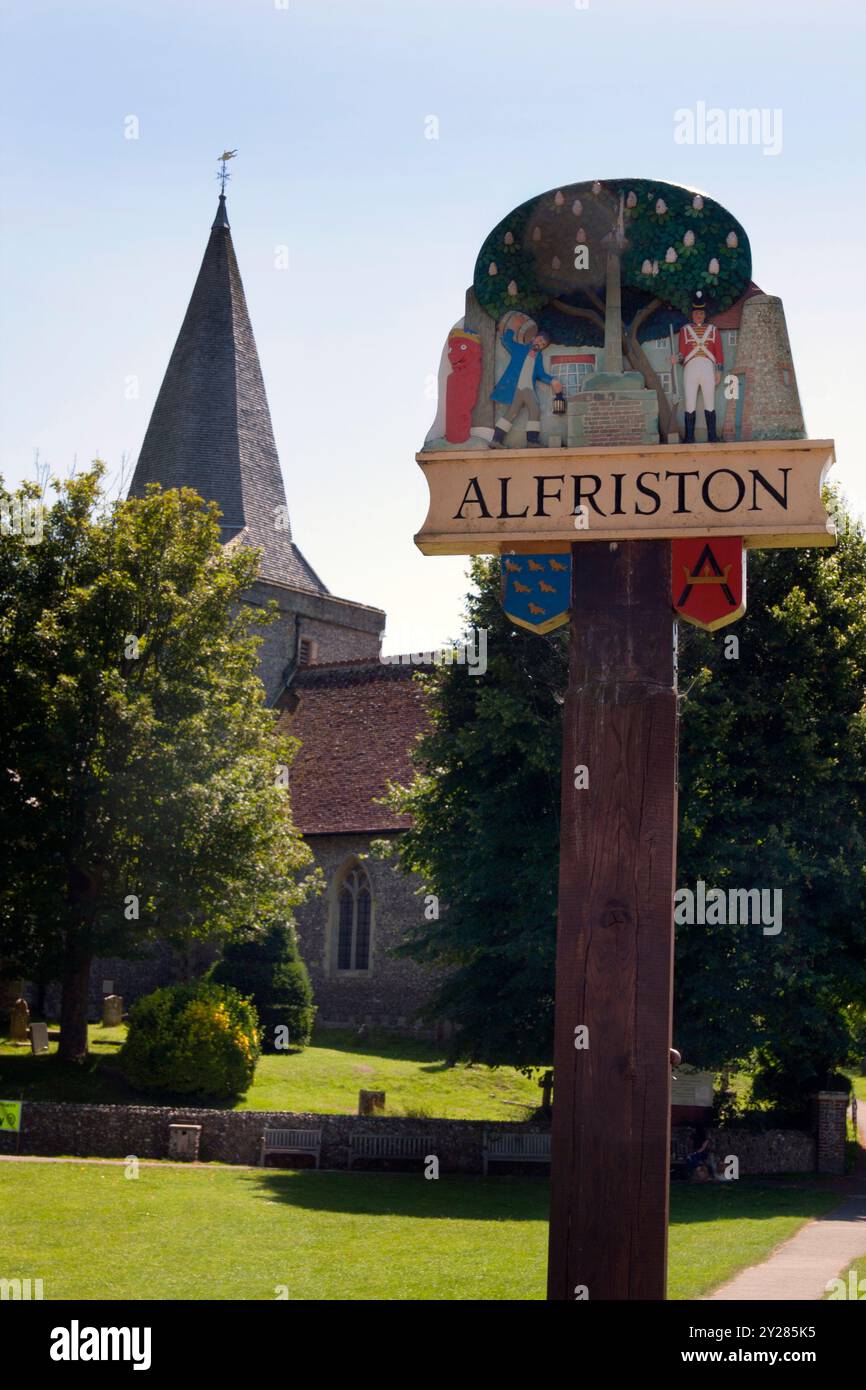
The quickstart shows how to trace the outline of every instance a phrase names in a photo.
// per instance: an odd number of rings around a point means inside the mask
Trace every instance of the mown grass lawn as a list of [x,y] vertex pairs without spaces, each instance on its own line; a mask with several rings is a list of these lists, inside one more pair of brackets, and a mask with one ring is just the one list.
[[[435,1181],[411,1174],[257,1171],[210,1165],[192,1169],[141,1165],[137,1179],[126,1179],[123,1166],[73,1163],[0,1162],[0,1204],[3,1210],[2,1278],[43,1278],[45,1299],[145,1299],[270,1300],[284,1287],[290,1300],[536,1300],[545,1297],[548,1186],[544,1179],[500,1176],[491,1179],[448,1177]],[[696,1298],[746,1265],[759,1261],[806,1220],[836,1204],[839,1196],[819,1186],[743,1180],[726,1188],[700,1185],[673,1188],[670,1254],[670,1297]]]
[[[360,1088],[386,1091],[386,1113],[396,1115],[414,1114],[444,1118],[523,1121],[540,1104],[538,1081],[507,1067],[492,1069],[482,1066],[446,1066],[441,1048],[427,1040],[379,1034],[359,1042],[351,1031],[328,1030],[319,1033],[303,1052],[263,1056],[258,1063],[252,1088],[229,1108],[245,1110],[280,1110],[322,1113],[356,1113]],[[57,1042],[51,1042],[51,1055],[36,1058],[25,1048],[0,1041],[0,1096],[10,1099],[55,1100],[102,1103],[173,1103],[171,1098],[133,1091],[117,1073],[117,1057],[126,1029],[90,1028],[91,1058],[82,1066],[62,1064],[56,1056]],[[213,1105],[213,1100],[197,1101],[189,1096],[172,1098],[181,1103]]]
[[763,1261],[777,1245],[788,1239],[808,1220],[821,1215],[839,1204],[841,1196],[821,1180],[804,1177],[798,1180],[767,1178],[715,1184],[673,1184],[671,1191],[671,1222],[669,1238],[669,1299],[696,1299],[727,1282],[738,1271]]

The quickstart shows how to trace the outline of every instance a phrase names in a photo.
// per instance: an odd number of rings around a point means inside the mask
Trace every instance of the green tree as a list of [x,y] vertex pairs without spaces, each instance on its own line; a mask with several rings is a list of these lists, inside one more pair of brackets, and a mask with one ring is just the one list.
[[[690,1061],[717,1068],[756,1057],[766,1076],[797,1076],[800,1087],[844,1062],[852,1044],[844,1006],[866,1001],[866,540],[839,509],[842,533],[836,550],[778,550],[750,555],[749,613],[734,629],[710,635],[680,624],[681,753],[678,883],[783,889],[783,930],[765,937],[759,926],[678,928],[675,1039]],[[488,629],[488,673],[468,681],[462,668],[443,666],[425,678],[434,725],[418,748],[416,781],[393,798],[415,823],[395,845],[404,868],[416,871],[447,906],[438,922],[417,927],[406,953],[452,970],[430,1008],[458,1024],[452,1055],[494,1063],[545,1064],[551,1056],[562,701],[567,678],[567,638],[562,630],[543,637],[511,628],[500,609],[498,562],[475,560],[466,621]],[[739,643],[739,659],[729,658],[732,634]]]
[[459,1026],[451,1045],[453,1054],[470,1060],[530,1067],[552,1060],[553,968],[559,835],[561,701],[567,678],[567,639],[563,629],[542,638],[510,624],[500,604],[498,562],[476,558],[470,567],[475,588],[467,600],[467,623],[488,631],[488,670],[483,678],[467,679],[463,667],[442,665],[431,675],[418,677],[426,686],[433,723],[418,747],[418,776],[410,788],[395,792],[395,804],[414,821],[394,846],[404,868],[418,873],[446,907],[438,921],[420,926],[404,948],[415,959],[447,967],[448,973],[427,1013],[447,1018]]
[[[707,1065],[720,1065],[754,1054],[766,1079],[787,1077],[801,1092],[844,1063],[850,1050],[850,1019],[845,1006],[866,1001],[866,546],[862,526],[852,524],[840,508],[841,536],[835,550],[773,550],[750,556],[749,611],[737,628],[739,658],[727,658],[724,634],[709,636],[690,626],[681,627],[682,688],[694,683],[684,703],[680,756],[681,803],[678,879],[692,887],[698,878],[717,887],[779,887],[782,891],[783,924],[778,936],[764,936],[756,926],[678,927],[677,1045]],[[764,1092],[784,1097],[785,1087],[766,1084]]]
[[255,577],[256,552],[221,547],[216,509],[188,490],[159,492],[108,507],[100,492],[101,464],[58,488],[58,500],[45,512],[43,539],[31,545],[23,534],[4,534],[0,548],[0,700],[4,713],[4,770],[0,780],[0,834],[4,846],[0,893],[0,957],[36,979],[50,973],[62,980],[61,1052],[67,1059],[86,1055],[88,980],[94,955],[135,955],[157,938],[184,947],[196,939],[224,935],[261,918],[286,914],[309,890],[297,875],[311,859],[293,824],[280,767],[290,765],[296,742],[278,737],[257,674],[255,617],[238,599]]
[[312,988],[307,969],[300,955],[295,928],[291,922],[277,921],[259,932],[235,936],[226,943],[220,961],[212,968],[211,977],[217,983],[232,986],[242,994],[251,998],[258,1012],[263,1034],[262,1044],[265,1051],[274,1051],[276,1046],[275,1029],[280,1026],[287,1027],[290,1047],[302,1048],[309,1042],[315,1013]]

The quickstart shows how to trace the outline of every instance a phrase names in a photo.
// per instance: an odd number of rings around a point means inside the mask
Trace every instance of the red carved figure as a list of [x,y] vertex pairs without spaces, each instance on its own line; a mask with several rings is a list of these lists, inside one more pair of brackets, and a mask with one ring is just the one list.
[[482,371],[482,349],[479,335],[466,330],[456,329],[449,334],[448,345],[448,357],[452,369],[446,381],[446,414],[445,437],[450,443],[462,443],[470,437],[472,413],[477,399]]

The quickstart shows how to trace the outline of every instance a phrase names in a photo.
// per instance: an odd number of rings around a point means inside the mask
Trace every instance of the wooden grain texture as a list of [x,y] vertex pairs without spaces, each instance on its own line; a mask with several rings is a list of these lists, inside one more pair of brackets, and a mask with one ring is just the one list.
[[[549,1299],[573,1300],[577,1286],[585,1286],[589,1300],[662,1299],[666,1295],[674,878],[675,873],[677,712],[673,614],[670,605],[670,543],[655,541],[574,544],[570,674],[564,717],[561,848],[556,991],[555,1082],[553,1102]],[[574,771],[580,764],[588,767],[589,789],[576,790]],[[589,1028],[589,1048],[575,1049],[575,1028]]]

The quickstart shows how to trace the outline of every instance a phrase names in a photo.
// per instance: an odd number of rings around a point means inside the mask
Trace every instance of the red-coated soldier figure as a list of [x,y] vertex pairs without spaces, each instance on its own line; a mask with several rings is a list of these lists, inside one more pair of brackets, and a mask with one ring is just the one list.
[[697,290],[693,298],[690,323],[681,327],[678,338],[678,355],[671,357],[672,365],[683,364],[685,408],[684,418],[685,428],[684,443],[694,442],[698,391],[701,392],[707,430],[707,442],[717,442],[715,402],[715,393],[721,378],[724,359],[720,332],[714,324],[707,321],[707,309],[703,291]]

